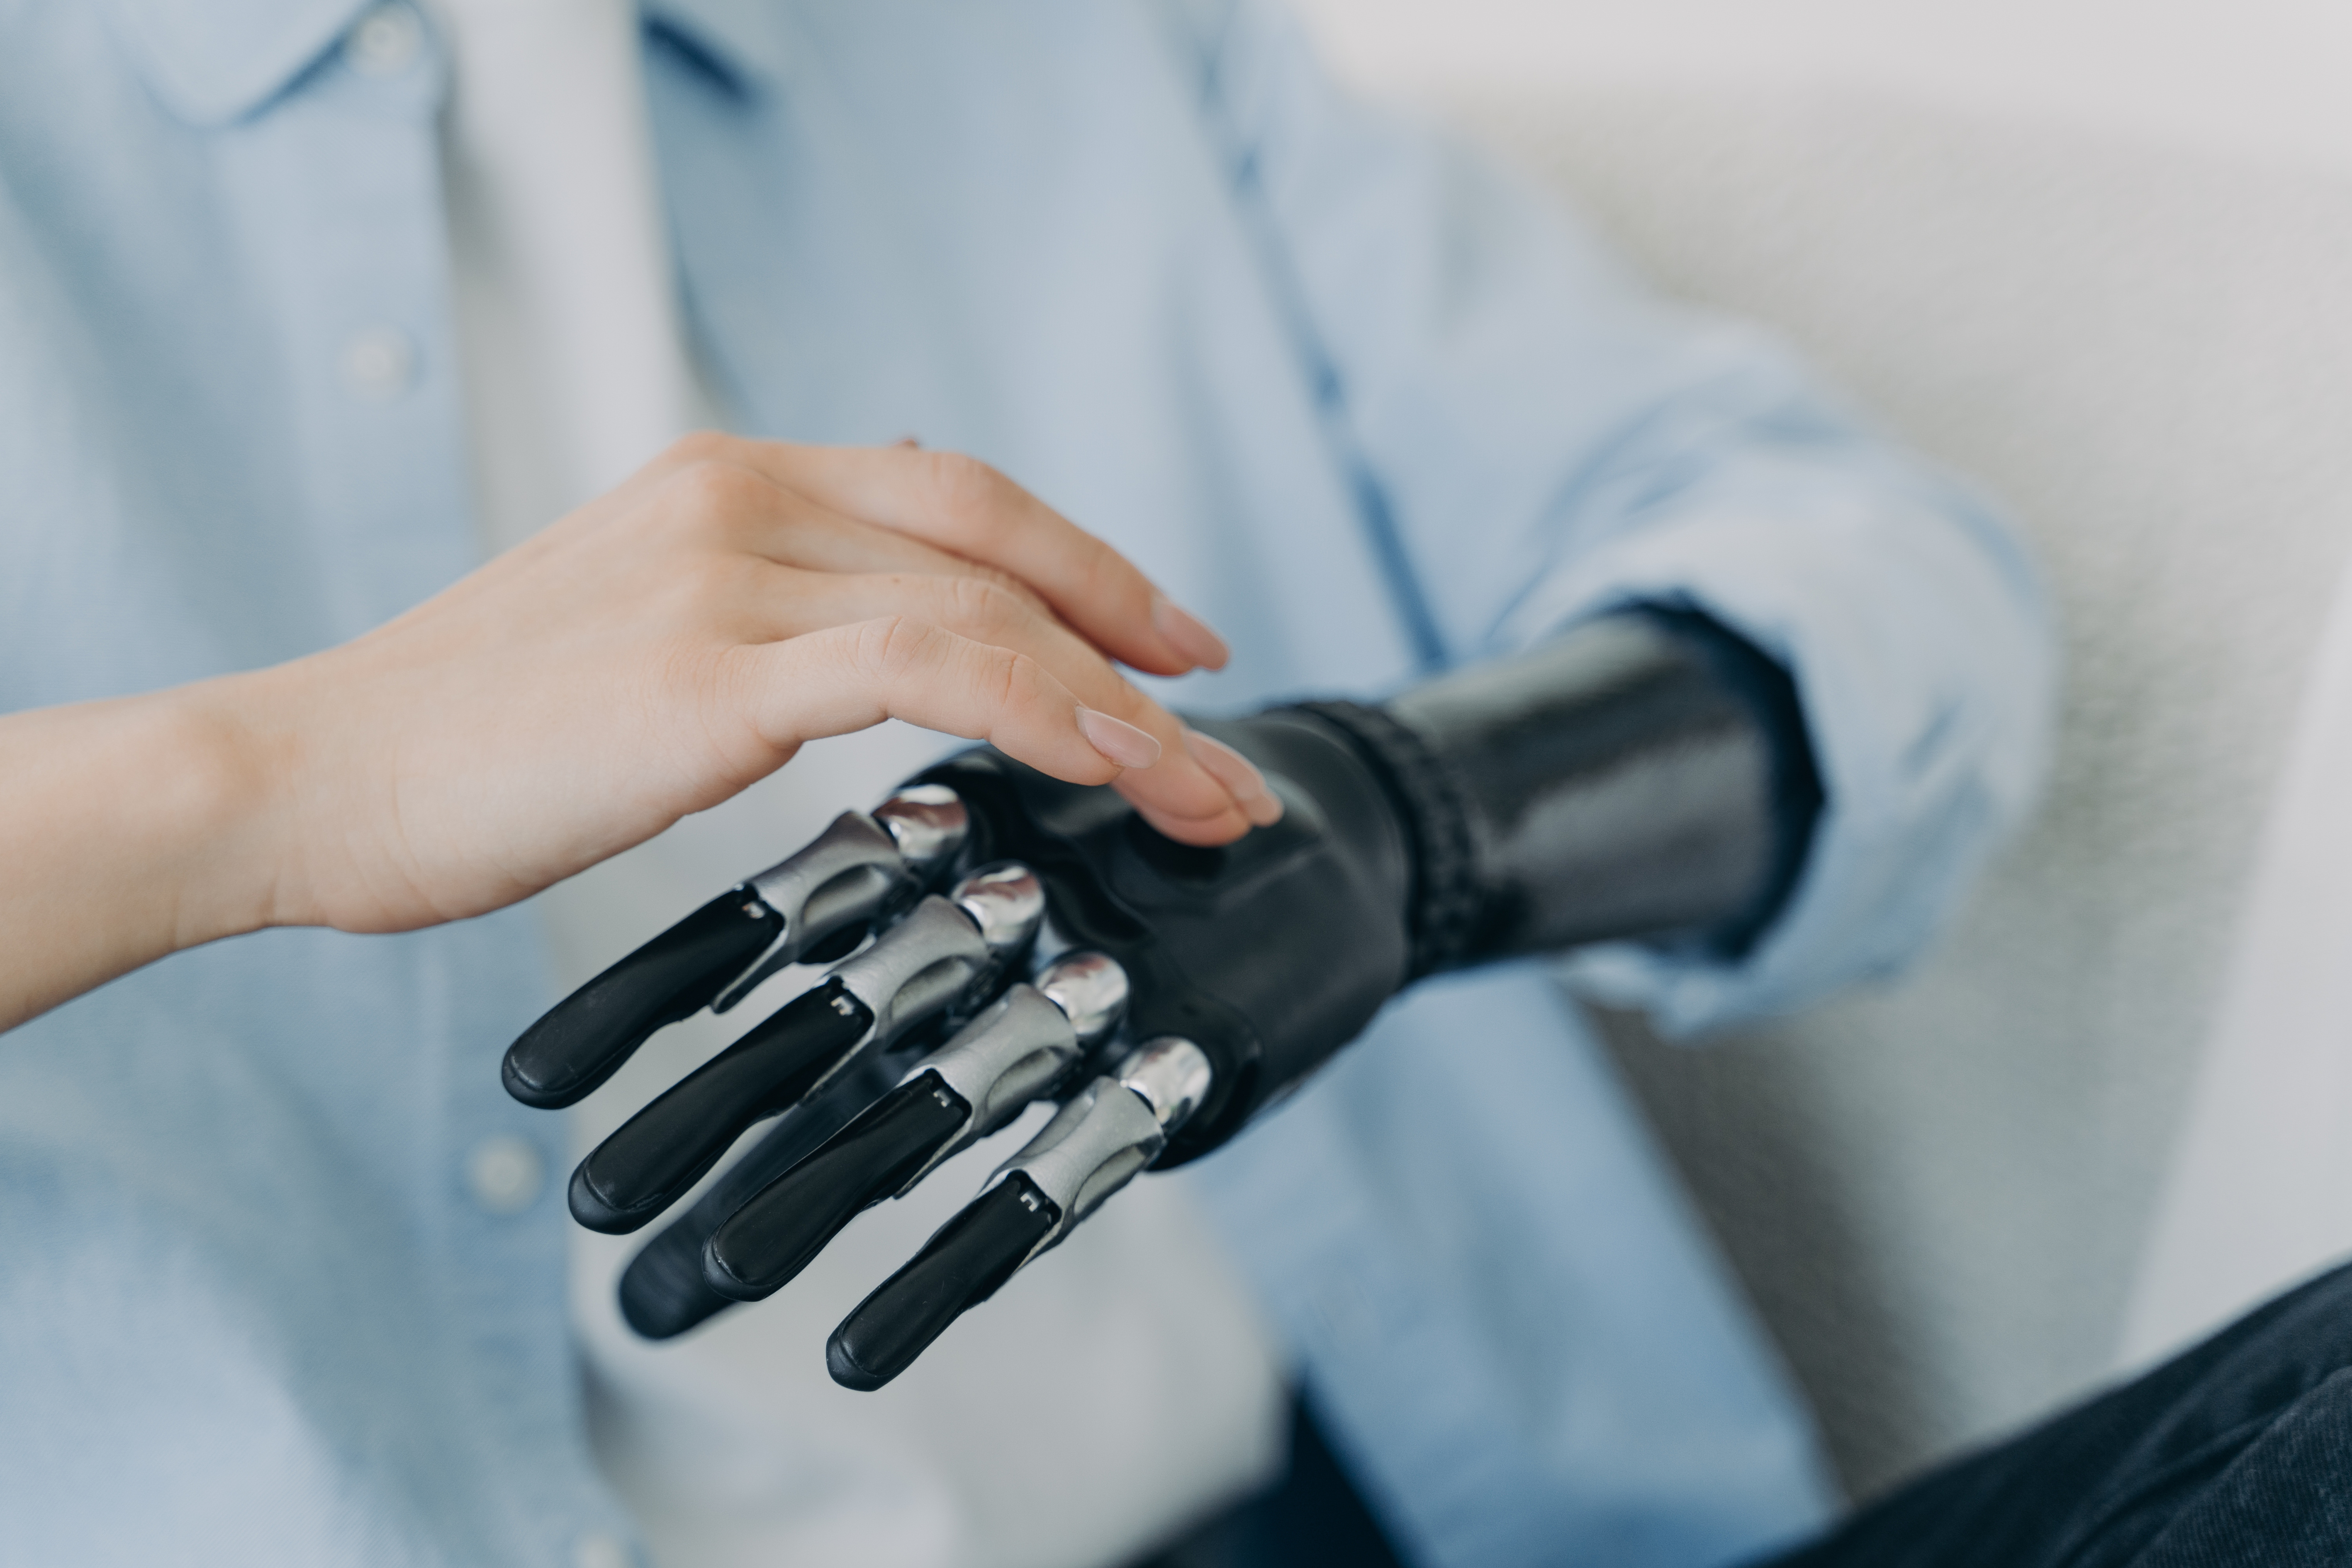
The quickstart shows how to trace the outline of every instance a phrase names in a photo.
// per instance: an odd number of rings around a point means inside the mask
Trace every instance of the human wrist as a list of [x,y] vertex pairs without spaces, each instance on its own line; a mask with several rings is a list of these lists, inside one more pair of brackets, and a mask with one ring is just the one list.
[[12,874],[0,881],[0,1030],[174,952],[271,923],[278,869],[268,769],[253,748],[229,682],[214,682],[162,692],[0,716],[0,859]]
[[287,685],[267,671],[213,679],[139,698],[138,742],[168,763],[169,784],[152,797],[147,826],[156,873],[169,889],[174,919],[169,944],[175,950],[275,925],[307,923],[289,873],[294,864],[288,784],[295,770],[290,753],[296,728],[286,723]]

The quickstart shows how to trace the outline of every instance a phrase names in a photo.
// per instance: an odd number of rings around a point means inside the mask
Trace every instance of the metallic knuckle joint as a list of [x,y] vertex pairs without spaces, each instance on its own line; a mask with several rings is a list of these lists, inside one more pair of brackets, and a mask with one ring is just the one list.
[[1091,1049],[1108,1038],[1124,1015],[1130,994],[1130,983],[1125,969],[1108,954],[1086,952],[1066,954],[1039,972],[1034,985],[1067,1017],[1083,1048]]
[[969,833],[970,819],[966,805],[951,788],[942,784],[917,784],[901,789],[876,808],[872,817],[889,834],[904,858],[921,875],[934,874],[960,851]]
[[1066,1103],[1048,1124],[991,1178],[989,1188],[1018,1172],[1059,1209],[1059,1220],[1027,1256],[1032,1258],[1056,1243],[1158,1156],[1171,1134],[1205,1097],[1214,1076],[1207,1058],[1194,1043],[1177,1037],[1160,1037],[1137,1048],[1113,1075],[1097,1078]]
[[942,1163],[1007,1124],[1032,1102],[1045,1094],[1116,1027],[1127,1000],[1128,984],[1124,969],[1104,954],[1081,952],[1049,964],[1034,984],[1017,985],[941,1048],[908,1070],[902,1083],[931,1072],[973,1110],[962,1128],[907,1180],[898,1193],[909,1192]]
[[1164,1131],[1173,1133],[1202,1103],[1213,1083],[1213,1068],[1205,1053],[1194,1042],[1174,1036],[1162,1036],[1145,1043],[1125,1059],[1116,1072],[1118,1082],[1145,1100]]
[[1041,881],[1030,868],[1013,862],[999,862],[974,872],[958,883],[949,897],[971,919],[992,953],[1006,959],[1024,949],[1036,933],[1045,913],[1045,892]]

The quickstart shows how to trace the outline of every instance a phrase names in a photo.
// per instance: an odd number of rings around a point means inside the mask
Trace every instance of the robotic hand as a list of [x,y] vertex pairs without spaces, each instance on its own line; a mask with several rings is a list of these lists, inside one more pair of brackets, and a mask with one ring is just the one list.
[[869,814],[845,813],[809,847],[713,900],[598,976],[533,1025],[507,1053],[504,1082],[526,1104],[566,1107],[597,1088],[654,1032],[708,1005],[722,1013],[783,964],[835,961],[821,981],[644,1108],[582,1162],[569,1188],[572,1215],[592,1229],[631,1232],[677,1203],[756,1121],[777,1124],[632,1261],[620,1284],[623,1314],[640,1334],[663,1338],[785,1286],[864,1207],[910,1190],[943,1161],[1047,1097],[1061,1109],[908,1263],[855,1310],[828,1342],[828,1368],[845,1387],[877,1389],[1148,1165],[1167,1168],[1211,1152],[1360,1032],[1385,1001],[1424,974],[1622,937],[1743,948],[1776,911],[1801,867],[1821,797],[1792,686],[1778,666],[1699,616],[1639,609],[1589,623],[1536,652],[1417,686],[1381,706],[1310,702],[1200,726],[1250,756],[1285,803],[1282,821],[1220,849],[1183,847],[1152,833],[1111,789],[1062,784],[982,747],[931,768]]

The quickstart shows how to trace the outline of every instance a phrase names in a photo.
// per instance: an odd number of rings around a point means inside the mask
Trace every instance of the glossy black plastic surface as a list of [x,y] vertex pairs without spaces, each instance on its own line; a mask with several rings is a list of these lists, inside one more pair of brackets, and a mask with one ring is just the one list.
[[531,1025],[508,1049],[502,1066],[503,1083],[513,1098],[539,1109],[560,1109],[575,1103],[608,1079],[653,1033],[709,1005],[733,978],[761,955],[782,929],[782,919],[740,887],[715,899],[604,971]]
[[750,1197],[813,1152],[869,1105],[887,1092],[923,1050],[919,1044],[907,1050],[860,1054],[820,1090],[787,1110],[736,1160],[718,1174],[687,1209],[665,1225],[625,1266],[616,1291],[624,1319],[641,1336],[659,1340],[680,1335],[736,1303],[710,1289],[704,1275],[703,1255],[708,1237]]
[[734,1300],[761,1300],[793,1279],[856,1215],[896,1192],[968,1124],[971,1107],[929,1070],[877,1101],[818,1150],[744,1204],[709,1238],[703,1254],[704,1279],[713,1290]]
[[[1737,951],[1776,911],[1801,863],[1821,798],[1792,685],[1776,664],[1699,615],[1652,611],[1601,618],[1518,658],[1475,667],[1407,690],[1385,705],[1385,714],[1417,742],[1442,787],[1411,803],[1419,840],[1450,830],[1466,857],[1466,901],[1449,951],[1432,952],[1430,967],[1454,967],[1612,939],[1689,937]],[[1461,815],[1458,828],[1431,821],[1448,806]]]
[[940,1229],[916,1258],[866,1299],[835,1331],[826,1344],[828,1371],[838,1384],[861,1392],[880,1388],[905,1371],[961,1313],[991,1298],[1050,1233],[1059,1218],[1058,1209],[1017,1172],[982,1195]]
[[635,1230],[685,1194],[753,1123],[796,1102],[866,1035],[873,1021],[871,1013],[835,981],[830,981],[793,1000],[645,1107],[583,1159],[573,1173],[568,1195],[573,1218],[588,1228],[615,1234]]

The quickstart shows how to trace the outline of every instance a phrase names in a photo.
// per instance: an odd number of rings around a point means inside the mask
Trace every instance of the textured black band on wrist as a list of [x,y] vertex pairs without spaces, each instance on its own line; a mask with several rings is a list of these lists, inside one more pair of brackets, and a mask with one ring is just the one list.
[[1468,799],[1446,763],[1417,735],[1382,710],[1352,701],[1332,700],[1298,703],[1295,709],[1320,719],[1346,734],[1397,803],[1412,846],[1414,878],[1408,915],[1412,979],[1460,965],[1471,950],[1483,911],[1484,895],[1478,880],[1479,856]]

